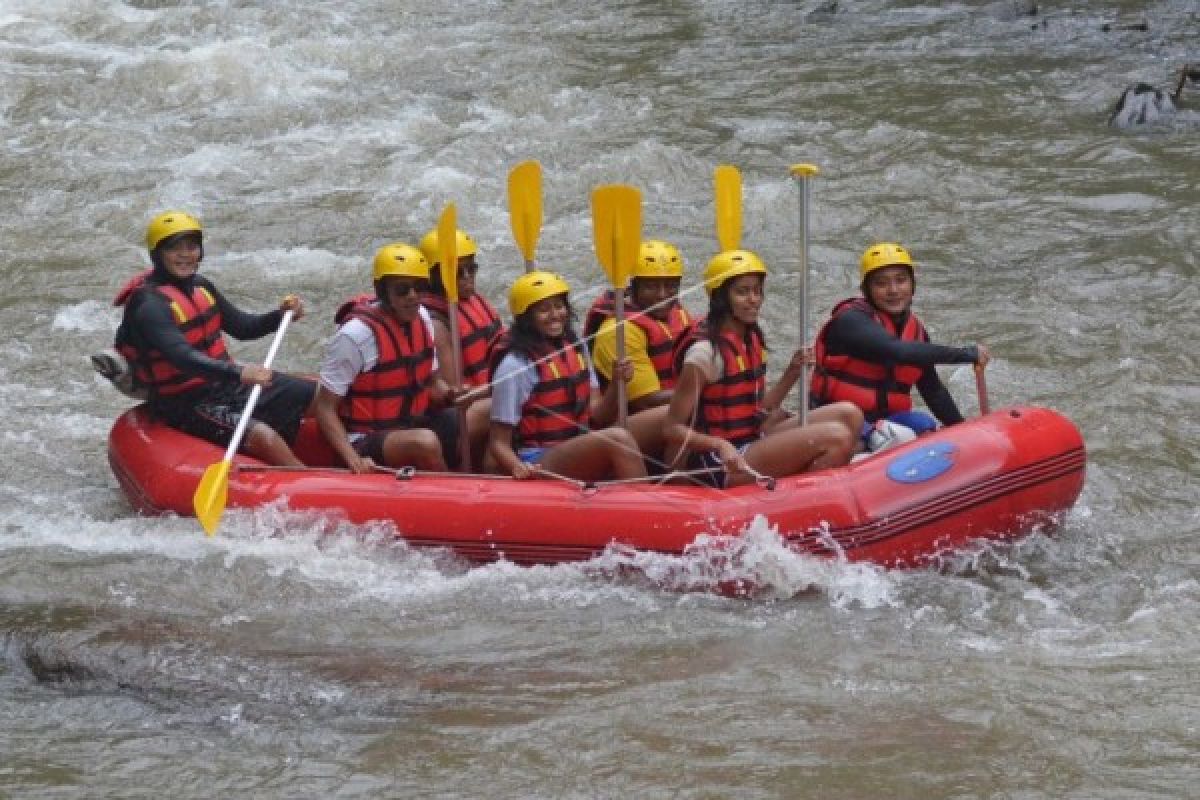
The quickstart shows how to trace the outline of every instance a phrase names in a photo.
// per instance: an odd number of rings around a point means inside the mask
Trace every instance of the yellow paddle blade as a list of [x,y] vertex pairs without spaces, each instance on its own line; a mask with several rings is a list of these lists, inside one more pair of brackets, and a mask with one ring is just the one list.
[[208,536],[212,536],[216,530],[226,505],[229,473],[232,463],[229,459],[211,464],[205,471],[193,497],[194,512]]
[[455,204],[451,203],[446,206],[441,215],[437,224],[439,255],[439,269],[448,300],[452,303],[458,303],[457,236],[456,209]]
[[592,196],[594,242],[597,255],[614,289],[620,290],[624,288],[636,262],[641,242],[641,194],[636,188],[626,185],[606,185],[594,190]]
[[514,238],[528,265],[533,262],[543,220],[542,203],[542,175],[540,163],[536,161],[525,161],[513,168],[508,175],[508,195],[511,224]]
[[741,235],[742,217],[742,183],[740,173],[737,168],[729,165],[721,165],[716,168],[714,173],[715,193],[715,217],[717,238],[721,251],[738,249]]

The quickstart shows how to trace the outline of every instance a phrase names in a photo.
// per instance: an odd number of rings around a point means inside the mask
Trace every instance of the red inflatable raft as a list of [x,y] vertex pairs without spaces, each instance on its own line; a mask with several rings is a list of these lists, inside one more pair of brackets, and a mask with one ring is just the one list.
[[[476,562],[504,558],[524,565],[589,559],[611,544],[678,555],[701,534],[740,534],[757,515],[762,515],[794,549],[819,554],[843,553],[848,560],[867,560],[888,566],[919,566],[974,539],[1007,539],[1057,521],[1077,500],[1084,482],[1085,450],[1078,429],[1062,415],[1044,408],[1014,407],[962,423],[838,469],[780,479],[772,490],[755,484],[725,491],[691,485],[609,484],[586,486],[551,480],[518,481],[496,476],[397,474],[354,475],[331,467],[332,455],[310,420],[306,420],[296,447],[297,455],[318,468],[291,470],[265,467],[251,458],[238,456],[230,475],[227,507],[253,507],[284,499],[290,509],[331,512],[356,523],[385,519],[394,524],[397,535],[415,545],[447,547]],[[145,514],[192,514],[192,495],[206,467],[224,457],[221,449],[153,421],[142,406],[122,414],[110,432],[109,463],[133,506]]]

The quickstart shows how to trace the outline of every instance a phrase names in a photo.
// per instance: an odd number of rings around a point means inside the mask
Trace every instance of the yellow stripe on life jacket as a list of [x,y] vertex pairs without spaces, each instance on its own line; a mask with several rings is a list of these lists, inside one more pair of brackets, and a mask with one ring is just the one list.
[[187,315],[177,302],[171,301],[170,307],[177,323],[177,324],[182,325],[187,322]]

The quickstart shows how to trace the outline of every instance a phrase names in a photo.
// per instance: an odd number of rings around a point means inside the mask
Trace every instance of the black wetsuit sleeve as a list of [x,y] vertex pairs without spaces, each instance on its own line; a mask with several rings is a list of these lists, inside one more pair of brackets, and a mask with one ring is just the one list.
[[904,341],[890,335],[869,315],[856,309],[849,309],[835,317],[829,324],[826,341],[828,353],[835,355],[849,355],[859,359],[879,363],[902,363],[925,367],[941,364],[973,363],[979,358],[976,346],[954,347],[935,344],[928,342]]
[[209,282],[205,281],[201,284],[210,292],[221,314],[223,331],[239,340],[252,340],[261,338],[277,330],[282,320],[283,312],[279,310],[258,314],[248,313],[238,308]]
[[130,301],[133,306],[130,310],[133,331],[133,335],[141,339],[146,346],[159,351],[175,367],[185,374],[199,376],[212,381],[240,380],[241,367],[230,361],[214,359],[191,345],[175,322],[167,300],[156,292],[139,291]]
[[935,368],[930,366],[926,367],[917,383],[916,387],[929,410],[943,425],[952,425],[963,421],[964,419],[947,387],[943,384]]

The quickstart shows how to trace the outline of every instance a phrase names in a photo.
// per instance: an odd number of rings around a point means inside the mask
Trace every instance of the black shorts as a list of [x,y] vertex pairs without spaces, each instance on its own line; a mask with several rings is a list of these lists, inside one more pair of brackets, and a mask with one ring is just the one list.
[[459,433],[459,413],[453,409],[445,409],[430,415],[412,419],[394,429],[371,432],[359,439],[352,446],[360,456],[371,458],[376,464],[385,464],[383,445],[389,433],[397,429],[407,430],[425,428],[432,430],[438,438],[445,463],[451,469],[457,469],[459,465],[458,439]]
[[[169,426],[227,448],[251,393],[252,386],[230,382],[206,387],[179,395],[154,398],[151,403],[152,412]],[[303,415],[311,403],[316,391],[316,382],[276,372],[269,386],[263,388],[252,414],[252,419],[263,422],[276,431],[290,445],[294,444]]]

